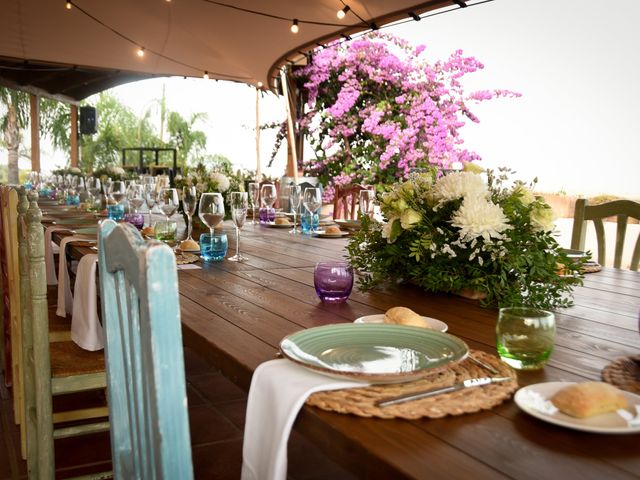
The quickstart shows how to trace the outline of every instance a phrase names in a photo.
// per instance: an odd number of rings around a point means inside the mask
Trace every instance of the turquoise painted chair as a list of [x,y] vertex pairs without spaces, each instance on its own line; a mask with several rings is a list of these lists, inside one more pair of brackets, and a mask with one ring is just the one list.
[[[621,269],[622,258],[627,226],[629,217],[640,220],[640,203],[629,200],[616,200],[596,205],[588,205],[587,199],[577,199],[574,211],[574,219],[571,243],[571,249],[584,250],[587,220],[593,221],[596,234],[598,253],[598,263],[605,266],[606,240],[603,219],[608,217],[617,216],[616,238],[613,267]],[[640,234],[636,241],[631,260],[630,270],[638,271],[640,262]]]
[[106,353],[113,467],[115,478],[168,479],[188,480],[193,478],[179,304],[177,272],[174,254],[169,247],[158,242],[145,243],[138,231],[127,223],[117,224],[110,220],[104,220],[99,227],[99,271]]

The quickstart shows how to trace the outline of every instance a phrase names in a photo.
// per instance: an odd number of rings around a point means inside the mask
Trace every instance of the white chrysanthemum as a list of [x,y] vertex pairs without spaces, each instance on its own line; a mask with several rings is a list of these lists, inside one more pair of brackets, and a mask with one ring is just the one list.
[[469,197],[479,197],[486,198],[488,195],[488,189],[484,181],[480,175],[469,172],[453,172],[443,176],[437,180],[434,186],[434,197],[441,203],[446,201]]
[[542,231],[552,231],[555,227],[555,223],[556,217],[553,209],[546,205],[534,209],[531,214],[531,222],[535,230]]
[[493,238],[503,238],[502,232],[511,228],[508,224],[508,220],[500,206],[479,197],[465,199],[457,212],[453,215],[451,224],[455,227],[461,228],[459,234],[462,241],[470,241],[481,236],[486,242]]
[[218,188],[218,192],[223,192],[227,190],[230,186],[230,182],[228,178],[224,174],[217,172],[213,172],[210,176],[211,181],[216,183]]

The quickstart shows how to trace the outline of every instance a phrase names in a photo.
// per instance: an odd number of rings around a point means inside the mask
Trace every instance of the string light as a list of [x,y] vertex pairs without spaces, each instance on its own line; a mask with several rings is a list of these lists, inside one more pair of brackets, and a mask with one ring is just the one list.
[[143,58],[145,54],[145,50],[144,47],[139,47],[139,49],[137,51],[137,56]]
[[203,78],[203,79],[208,80],[209,78],[209,76],[208,71],[204,71]]
[[348,5],[345,5],[343,9],[339,10],[337,13],[337,18],[341,20],[345,17],[350,8]]
[[258,81],[257,84],[257,88],[261,88],[263,87],[263,83],[260,81]]
[[297,34],[299,31],[298,20],[294,18],[291,26],[290,29],[292,33]]
[[66,9],[70,10],[72,8],[72,4],[71,1],[67,0],[66,3]]
[[414,12],[408,12],[408,16],[410,16],[413,20],[418,21],[422,20],[421,19],[421,17]]

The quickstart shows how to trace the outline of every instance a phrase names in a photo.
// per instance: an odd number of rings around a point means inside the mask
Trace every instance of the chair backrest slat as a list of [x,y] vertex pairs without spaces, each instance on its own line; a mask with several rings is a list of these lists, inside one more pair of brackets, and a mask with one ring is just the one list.
[[[577,199],[574,212],[574,220],[571,243],[571,248],[575,249],[584,250],[586,235],[586,222],[591,219],[594,223],[598,248],[598,255],[597,259],[600,264],[604,265],[606,261],[606,240],[603,219],[616,216],[617,222],[613,267],[621,268],[625,240],[629,218],[640,220],[640,203],[629,200],[617,200],[597,205],[588,205],[587,199]],[[640,263],[640,235],[639,235],[632,254],[630,268],[637,271]]]
[[189,479],[193,477],[188,419],[187,404],[175,257],[170,248],[157,242],[145,243],[136,229],[126,224],[117,225],[108,220],[101,223],[99,231],[99,261],[102,304],[106,340],[105,345],[111,425],[113,463],[115,476],[119,478]]

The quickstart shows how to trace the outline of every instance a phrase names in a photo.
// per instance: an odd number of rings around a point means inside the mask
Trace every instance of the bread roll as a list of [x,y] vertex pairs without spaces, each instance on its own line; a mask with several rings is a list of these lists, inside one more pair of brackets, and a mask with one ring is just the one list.
[[583,418],[606,413],[613,412],[619,409],[628,408],[628,402],[622,392],[615,387],[607,383],[594,381],[575,384],[566,387],[557,392],[551,399],[551,402],[562,412],[573,417],[579,418]]
[[275,224],[280,225],[289,225],[291,224],[287,217],[278,217],[276,218],[275,219]]
[[144,227],[141,232],[141,234],[146,236],[153,237],[155,234],[155,230],[153,226],[147,226],[149,227]]
[[198,243],[191,239],[183,240],[180,244],[180,249],[184,251],[192,251],[199,250],[199,246]]
[[337,235],[342,233],[339,227],[334,225],[332,225],[325,228],[325,234],[335,234]]
[[418,314],[408,308],[399,306],[391,308],[385,312],[384,323],[389,323],[413,326],[425,328],[431,328],[427,322]]

